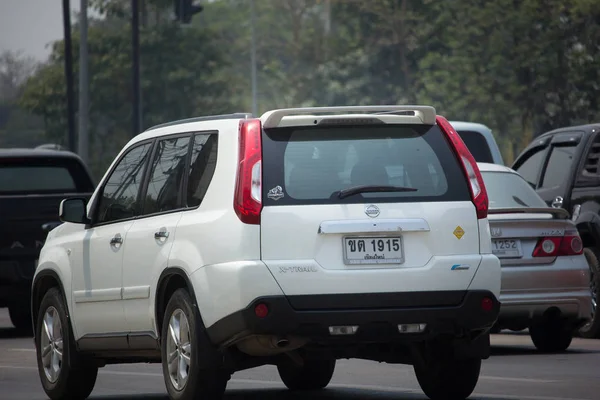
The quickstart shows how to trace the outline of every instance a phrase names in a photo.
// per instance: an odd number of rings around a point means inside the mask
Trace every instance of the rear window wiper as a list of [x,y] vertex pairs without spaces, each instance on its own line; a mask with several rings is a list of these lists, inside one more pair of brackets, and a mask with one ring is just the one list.
[[360,193],[385,192],[414,192],[419,190],[416,188],[399,186],[385,185],[362,185],[360,186],[356,186],[340,190],[338,193],[338,197],[341,199]]

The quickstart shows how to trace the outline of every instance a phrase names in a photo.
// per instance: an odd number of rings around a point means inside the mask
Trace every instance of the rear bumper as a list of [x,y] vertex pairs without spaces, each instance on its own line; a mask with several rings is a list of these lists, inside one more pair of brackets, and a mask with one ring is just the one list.
[[585,257],[581,256],[563,257],[557,258],[553,264],[544,265],[502,266],[502,287],[500,298],[502,305],[500,312],[499,322],[517,319],[522,320],[529,320],[543,316],[549,309],[559,310],[561,317],[572,320],[585,320],[590,318],[592,311],[591,294],[589,286],[589,270]]
[[[271,296],[257,298],[246,308],[223,318],[207,328],[208,335],[213,343],[222,346],[228,346],[246,337],[257,334],[304,337],[313,342],[324,344],[344,342],[373,342],[377,343],[421,340],[445,334],[454,335],[487,330],[494,325],[500,310],[500,303],[492,292],[483,290],[467,291],[383,293],[363,294],[343,294],[308,296]],[[329,332],[329,326],[360,326],[354,335],[332,336]],[[416,334],[399,333],[398,324],[427,324],[425,332]],[[270,311],[263,319],[256,316],[254,310],[258,303],[265,303]],[[487,297],[492,300],[492,308],[488,312],[482,309],[482,300]]]
[[507,321],[513,319],[526,319],[530,320],[542,316],[550,309],[559,309],[561,317],[572,320],[590,320],[592,313],[592,306],[590,288],[586,288],[567,290],[533,290],[516,292],[502,293],[500,299],[502,303],[499,318],[500,322]]

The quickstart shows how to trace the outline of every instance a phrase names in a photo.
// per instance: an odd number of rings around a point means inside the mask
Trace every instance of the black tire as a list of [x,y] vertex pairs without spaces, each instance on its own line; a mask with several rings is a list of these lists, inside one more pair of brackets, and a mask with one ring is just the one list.
[[[215,366],[211,368],[200,368],[200,361],[203,354],[199,351],[201,330],[204,329],[188,292],[184,289],[178,289],[172,295],[167,305],[163,319],[161,338],[161,349],[163,372],[165,383],[169,397],[174,400],[218,400],[223,398],[230,375],[227,371]],[[190,362],[187,368],[187,380],[183,383],[181,388],[177,388],[171,378],[169,370],[168,354],[167,350],[170,332],[169,325],[172,316],[180,311],[184,314],[189,326],[189,334],[185,339],[189,340],[190,347],[189,356]],[[177,350],[184,348],[178,343]],[[180,354],[184,352],[182,349]]]
[[295,391],[303,391],[324,389],[330,382],[334,373],[336,363],[336,359],[305,359],[302,368],[290,360],[277,365],[279,374],[281,379],[288,389]]
[[568,349],[572,341],[573,336],[573,332],[557,321],[548,321],[546,322],[534,323],[529,329],[530,336],[537,349],[543,352],[552,353],[562,352]]
[[460,359],[451,359],[443,357],[430,359],[426,367],[414,365],[415,374],[419,384],[424,393],[432,400],[463,400],[468,398],[472,393],[477,385],[481,367],[481,359],[476,358]]
[[[590,271],[590,286],[592,293],[593,301],[596,302],[600,297],[600,262],[596,252],[589,248],[584,248],[584,254],[587,260]],[[579,329],[578,333],[580,337],[589,339],[600,338],[600,314],[594,309],[591,321]]]
[[33,334],[32,318],[31,312],[28,307],[19,306],[15,305],[11,305],[9,308],[9,316],[12,323],[19,332],[26,334]]
[[[41,302],[36,323],[36,330],[35,341],[39,376],[46,395],[53,400],[83,400],[89,397],[95,385],[98,371],[97,367],[84,363],[77,353],[71,327],[67,313],[67,309],[61,293],[57,288],[51,288],[45,295]],[[44,320],[46,313],[55,311],[60,323],[60,330],[62,338],[62,362],[57,364],[61,365],[57,379],[53,382],[46,374],[42,359],[42,335],[45,335]]]

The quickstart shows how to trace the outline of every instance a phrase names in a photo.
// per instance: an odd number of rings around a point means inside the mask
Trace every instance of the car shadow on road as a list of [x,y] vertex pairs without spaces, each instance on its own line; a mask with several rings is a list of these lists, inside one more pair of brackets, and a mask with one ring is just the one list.
[[[266,389],[237,389],[227,390],[223,400],[304,400],[308,399],[315,400],[410,400],[422,400],[429,399],[422,393],[415,393],[411,391],[404,391],[400,389],[397,391],[381,390],[383,391],[346,388],[331,388],[316,392],[291,392],[285,389],[273,388]],[[168,396],[164,395],[141,395],[121,396],[110,396],[90,397],[89,400],[169,400]],[[487,397],[472,396],[472,400],[485,400]],[[494,396],[493,400],[504,400],[500,397]]]
[[510,345],[493,345],[491,349],[491,357],[502,356],[521,356],[528,355],[533,356],[537,355],[539,356],[553,354],[557,355],[580,354],[589,354],[600,353],[600,350],[592,350],[588,349],[584,350],[580,349],[568,349],[567,351],[560,353],[548,353],[542,352],[533,347],[528,346]]

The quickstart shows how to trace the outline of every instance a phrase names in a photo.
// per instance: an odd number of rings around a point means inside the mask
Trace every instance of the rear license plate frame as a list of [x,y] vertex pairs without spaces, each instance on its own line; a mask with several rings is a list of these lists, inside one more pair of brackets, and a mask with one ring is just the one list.
[[[403,235],[396,234],[392,235],[347,235],[342,237],[342,246],[343,250],[342,252],[344,264],[349,266],[370,265],[394,265],[403,264],[405,261],[405,253]],[[395,239],[399,240],[399,247],[400,257],[384,259],[374,258],[376,259],[352,259],[348,257],[348,240],[363,240],[367,241],[374,240],[385,240],[388,239]]]
[[[492,249],[492,253],[499,258],[523,258],[523,252],[522,243],[521,239],[517,238],[508,238],[504,239],[500,238],[494,238],[491,242]],[[515,242],[516,246],[516,250],[508,249],[496,249],[496,242]],[[511,253],[507,253],[508,250]]]

